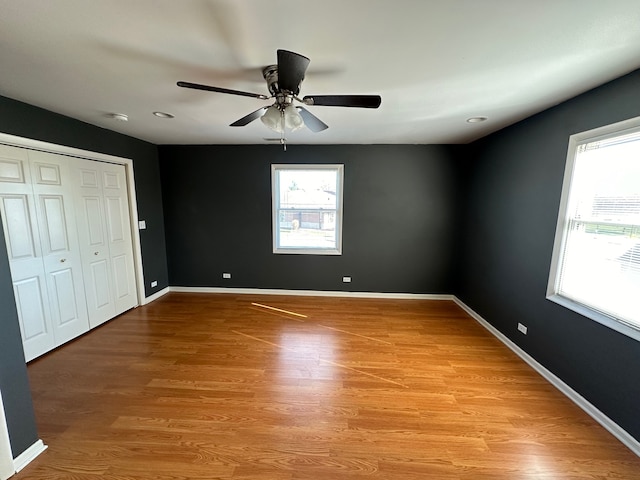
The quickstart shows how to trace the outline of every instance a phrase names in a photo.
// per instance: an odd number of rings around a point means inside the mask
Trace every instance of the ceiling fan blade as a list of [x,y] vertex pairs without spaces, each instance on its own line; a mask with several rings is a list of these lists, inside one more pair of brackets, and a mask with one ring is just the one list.
[[295,95],[299,94],[300,85],[305,75],[310,59],[302,55],[292,52],[284,50],[277,50],[278,76],[278,82],[280,89],[288,91]]
[[230,124],[230,126],[236,127],[240,126],[244,126],[262,116],[264,112],[268,107],[263,107],[249,114]]
[[377,95],[315,95],[311,96],[305,96],[302,101],[307,105],[332,106],[365,108],[378,108],[381,103],[381,97]]
[[176,83],[180,87],[209,91],[220,93],[230,94],[243,96],[261,99],[268,99],[269,97],[265,95],[248,92],[241,91],[216,87],[193,83],[180,81]]
[[306,109],[298,106],[297,109],[305,124],[311,131],[316,133],[324,130],[328,128],[328,126],[318,118]]

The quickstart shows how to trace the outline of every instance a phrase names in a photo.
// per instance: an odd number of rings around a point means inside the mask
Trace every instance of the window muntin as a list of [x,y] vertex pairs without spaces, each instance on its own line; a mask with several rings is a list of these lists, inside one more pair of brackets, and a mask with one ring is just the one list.
[[272,165],[273,247],[274,253],[340,255],[342,248],[342,205],[343,165]]
[[548,289],[548,298],[619,331],[640,340],[640,229],[640,119],[633,120],[572,136],[570,142],[559,217]]

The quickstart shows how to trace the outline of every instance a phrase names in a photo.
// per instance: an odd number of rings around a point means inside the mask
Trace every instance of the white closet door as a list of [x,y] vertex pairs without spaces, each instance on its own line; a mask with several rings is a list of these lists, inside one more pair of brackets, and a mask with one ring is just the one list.
[[125,166],[105,163],[102,166],[102,183],[106,214],[107,238],[110,252],[116,310],[117,315],[137,305],[137,294],[135,282],[135,267],[134,267],[130,216]]
[[48,288],[52,321],[56,346],[63,344],[89,330],[82,266],[77,234],[76,219],[70,178],[66,157],[54,154],[35,151],[29,151],[33,187],[36,210],[38,218],[45,274]]
[[71,176],[73,180],[77,208],[78,232],[85,284],[89,321],[91,328],[95,327],[116,316],[109,248],[107,237],[104,201],[102,192],[101,163],[74,158],[70,162]]
[[9,146],[0,145],[0,213],[3,223],[25,356],[28,361],[80,335],[138,304],[126,172],[125,166]]
[[31,184],[29,164],[26,150],[0,145],[0,212],[2,218],[22,339],[26,361],[30,360],[55,347],[55,340],[51,320],[46,278],[44,272],[38,225]]
[[78,219],[80,246],[83,262],[90,326],[94,327],[137,305],[138,301],[135,280],[135,273],[125,166],[79,159],[74,159],[72,165],[72,174],[75,182],[76,202],[79,206]]

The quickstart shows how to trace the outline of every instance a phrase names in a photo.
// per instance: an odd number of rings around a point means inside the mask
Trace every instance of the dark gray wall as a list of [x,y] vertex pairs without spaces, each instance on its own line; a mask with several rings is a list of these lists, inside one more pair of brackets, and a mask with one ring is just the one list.
[[[454,253],[451,240],[458,223],[456,190],[458,170],[447,146],[386,146],[380,145],[302,146],[290,145],[285,153],[280,146],[161,146],[160,152],[170,284],[180,286],[218,286],[260,288],[428,293],[451,293],[454,275],[451,265]],[[271,163],[344,163],[344,209],[343,252],[341,256],[295,255],[276,255],[272,252],[271,201]],[[222,280],[222,272],[232,272],[232,280]],[[342,284],[342,276],[352,276],[352,284]]]
[[[157,150],[155,145],[100,128],[4,97],[0,97],[0,132],[43,141],[133,159],[139,217],[147,221],[147,230],[141,231],[141,244],[146,291],[147,296],[168,285],[162,206]],[[0,235],[2,241],[0,256],[0,388],[3,394],[12,448],[14,456],[20,454],[37,439],[33,416],[32,406],[11,282],[1,221]],[[158,280],[158,286],[152,290],[149,285],[152,280]]]
[[[463,188],[466,193],[464,230],[467,231],[456,294],[469,306],[632,435],[640,441],[640,343],[545,299],[568,143],[570,135],[640,115],[640,70],[526,120],[466,147],[467,171]],[[517,321],[529,328],[526,337],[517,331]]]
[[18,323],[11,276],[4,273],[9,271],[9,266],[4,235],[2,231],[2,225],[0,221],[0,383],[8,428],[10,436],[12,451],[14,458],[34,443],[38,439],[22,344],[21,336]]

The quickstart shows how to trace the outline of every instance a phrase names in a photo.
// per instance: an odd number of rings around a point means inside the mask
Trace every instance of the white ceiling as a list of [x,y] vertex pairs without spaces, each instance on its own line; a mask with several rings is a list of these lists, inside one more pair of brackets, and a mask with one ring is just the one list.
[[[288,134],[289,144],[414,144],[467,143],[640,67],[640,0],[151,0],[0,0],[0,94],[93,124],[158,144],[266,144],[264,138],[277,136],[257,120],[245,127],[228,127],[230,123],[272,101],[178,88],[178,80],[268,94],[260,69],[275,62],[277,48],[295,51],[312,59],[300,94],[380,94],[383,102],[378,110],[314,106],[307,108],[331,127],[317,134],[305,129]],[[129,115],[129,122],[118,122],[106,117],[110,111]],[[170,120],[153,117],[152,111],[165,111],[176,116]],[[486,115],[487,122],[470,124],[466,118]]]

